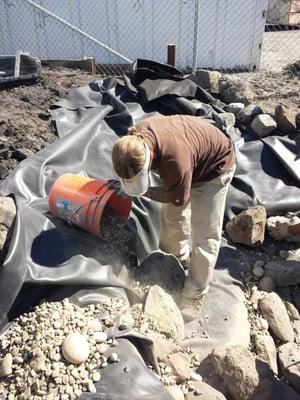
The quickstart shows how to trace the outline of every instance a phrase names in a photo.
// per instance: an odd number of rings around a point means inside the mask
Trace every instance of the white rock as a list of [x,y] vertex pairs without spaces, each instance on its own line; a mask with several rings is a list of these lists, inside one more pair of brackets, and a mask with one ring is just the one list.
[[202,380],[203,380],[201,375],[195,372],[192,372],[190,375],[190,379],[194,381],[202,382]]
[[87,328],[93,330],[95,332],[101,332],[102,330],[102,323],[99,321],[95,319],[91,320],[89,320],[87,326]]
[[267,331],[269,327],[269,325],[266,319],[260,317],[256,319],[258,320],[257,321],[258,327],[262,329],[262,330],[266,330]]
[[242,110],[246,107],[245,106],[243,103],[233,102],[235,103],[230,103],[230,104],[225,106],[224,108],[226,112],[232,113],[236,115]]
[[185,398],[183,393],[179,386],[175,385],[173,385],[168,387],[167,388],[168,392],[170,393],[174,400],[184,400],[184,398]]
[[79,364],[84,362],[88,359],[90,352],[90,348],[88,343],[84,336],[77,332],[68,335],[63,342],[62,347],[62,352],[65,359],[70,362],[75,364]]
[[97,344],[98,343],[105,343],[107,340],[107,334],[104,332],[95,332],[93,336]]
[[176,340],[181,341],[184,336],[184,322],[181,313],[172,297],[168,294],[161,288],[156,285],[150,288],[145,304],[144,312],[146,316],[152,318],[156,322],[159,327],[160,331],[166,335],[175,339]]
[[260,302],[260,308],[264,317],[268,322],[272,331],[275,336],[285,342],[294,341],[294,335],[293,328],[290,321],[285,305],[281,299],[276,293],[272,292],[265,295],[263,299]]
[[5,377],[11,375],[12,373],[12,369],[13,359],[12,354],[8,353],[2,358],[0,365],[0,375],[1,377]]
[[257,266],[252,269],[252,274],[257,277],[259,278],[263,277],[264,273],[264,269],[261,267]]
[[111,353],[109,357],[109,361],[112,362],[117,362],[119,361],[118,354],[116,353]]
[[274,372],[276,374],[278,374],[277,358],[276,347],[273,339],[271,336],[267,335],[256,334],[255,337],[256,351],[258,358],[267,363],[271,368]]
[[266,114],[259,114],[261,115],[257,115],[251,123],[251,127],[256,134],[257,132],[257,136],[264,137],[271,133],[277,126],[276,122],[270,115]]
[[97,347],[98,349],[98,350],[100,353],[101,354],[105,353],[107,351],[108,345],[106,343],[102,343]]

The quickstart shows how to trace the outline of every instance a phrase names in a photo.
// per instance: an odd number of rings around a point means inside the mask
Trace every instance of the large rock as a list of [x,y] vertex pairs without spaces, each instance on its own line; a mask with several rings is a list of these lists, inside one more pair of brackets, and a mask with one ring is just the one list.
[[224,110],[229,113],[233,113],[234,115],[238,115],[242,109],[243,110],[245,107],[246,106],[242,103],[230,103],[224,107]]
[[165,253],[160,251],[155,251],[145,258],[138,268],[136,272],[137,280],[147,285],[159,285],[164,288],[168,290],[182,290],[185,280],[185,273],[178,259],[174,255]]
[[219,87],[219,83],[222,76],[221,72],[216,71],[202,70],[200,69],[190,75],[189,78],[190,79],[197,84],[203,88],[214,94],[219,94],[220,90]]
[[253,100],[254,94],[249,83],[244,81],[241,79],[233,77],[229,79],[221,79],[219,84],[220,90],[220,96],[222,100],[228,104],[235,102],[241,103],[248,104]]
[[296,131],[296,112],[293,111],[282,105],[278,105],[275,110],[275,117],[277,124],[279,130],[286,134],[293,133]]
[[182,340],[184,336],[184,322],[181,313],[172,297],[168,294],[159,286],[155,285],[156,286],[151,287],[148,293],[144,308],[145,315],[151,318],[155,321],[159,328],[161,332],[165,334],[167,337],[171,337],[178,341]]
[[244,211],[239,214],[226,224],[226,230],[231,240],[235,243],[241,243],[252,247],[260,245],[264,240],[266,219],[266,211],[264,207],[259,206],[257,207],[250,208]]
[[243,347],[239,346],[224,348],[217,348],[210,356],[212,363],[212,367],[217,375],[222,377],[230,392],[230,398],[237,400],[299,400],[299,397],[293,389],[274,378],[273,373],[267,364],[263,362],[253,355],[250,351]]
[[256,352],[259,359],[267,363],[274,372],[276,374],[278,374],[277,358],[276,347],[274,341],[272,337],[268,335],[256,334],[255,337]]
[[277,126],[276,122],[270,115],[266,114],[259,114],[261,115],[257,115],[251,123],[251,127],[256,134],[260,137],[265,137],[275,130]]
[[13,199],[9,197],[0,197],[0,251],[2,250],[7,239],[7,234],[13,223],[16,215],[16,208],[15,203]]
[[235,400],[249,400],[253,398],[252,396],[264,380],[272,377],[272,373],[268,365],[262,362],[258,362],[257,358],[248,350],[241,346],[234,346],[232,347],[215,349],[210,356],[215,373],[222,377],[230,392],[230,393]]
[[261,310],[264,317],[268,322],[271,330],[275,336],[285,342],[294,341],[294,335],[293,328],[291,323],[285,306],[280,297],[276,293],[272,292],[266,294],[259,304]]
[[299,345],[295,343],[289,342],[279,347],[278,352],[279,364],[282,372],[286,378],[290,383],[296,390],[296,391],[300,393],[300,349]]
[[249,104],[238,113],[237,118],[239,121],[245,124],[250,124],[254,118],[258,115],[263,114],[263,110],[258,106],[254,104]]
[[186,394],[185,399],[186,400],[226,400],[225,396],[220,392],[204,382],[194,382],[192,386],[196,389]]
[[279,260],[271,261],[265,264],[265,276],[272,277],[277,287],[284,286],[295,285],[300,283],[300,264],[298,261],[290,260],[285,260],[281,259]]
[[214,115],[214,119],[218,128],[226,133],[228,132],[234,127],[235,123],[235,115],[232,113],[226,112],[224,113],[215,113]]

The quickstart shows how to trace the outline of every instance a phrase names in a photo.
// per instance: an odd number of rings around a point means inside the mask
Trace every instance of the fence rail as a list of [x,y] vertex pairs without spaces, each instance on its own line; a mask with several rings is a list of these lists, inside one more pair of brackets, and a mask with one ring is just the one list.
[[[279,72],[284,68],[300,59],[300,24],[300,18],[297,19],[297,10],[291,0],[288,11],[279,7],[280,0],[161,0],[88,0],[0,0],[0,54],[15,54],[18,50],[29,51],[31,55],[47,60],[56,59],[66,60],[92,57],[96,59],[98,71],[106,75],[121,75],[122,65],[127,64],[138,58],[146,58],[161,62],[167,62],[167,44],[174,44],[176,48],[176,67],[185,70],[194,70],[198,68],[206,68],[224,71],[248,71],[267,70]],[[288,0],[281,0],[286,6]]]

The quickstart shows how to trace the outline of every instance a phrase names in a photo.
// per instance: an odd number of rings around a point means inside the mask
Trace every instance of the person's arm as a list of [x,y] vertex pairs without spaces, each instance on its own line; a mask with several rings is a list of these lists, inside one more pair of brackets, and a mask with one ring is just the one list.
[[163,203],[171,203],[176,206],[186,206],[190,199],[190,194],[192,177],[192,173],[189,171],[182,175],[178,181],[168,190],[164,187],[150,187],[144,196],[156,201]]
[[145,192],[144,196],[149,198],[152,200],[163,203],[172,203],[173,197],[172,193],[168,192],[166,192],[163,188],[159,187],[150,187],[146,193]]

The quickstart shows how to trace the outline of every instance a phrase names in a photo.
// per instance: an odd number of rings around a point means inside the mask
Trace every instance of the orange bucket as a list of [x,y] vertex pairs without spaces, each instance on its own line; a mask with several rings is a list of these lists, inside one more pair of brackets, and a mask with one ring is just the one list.
[[49,209],[53,215],[77,226],[97,237],[101,237],[101,222],[106,209],[110,208],[117,214],[127,219],[131,209],[132,199],[128,196],[118,194],[118,190],[110,182],[83,177],[75,174],[64,174],[57,179],[51,189],[49,197]]

